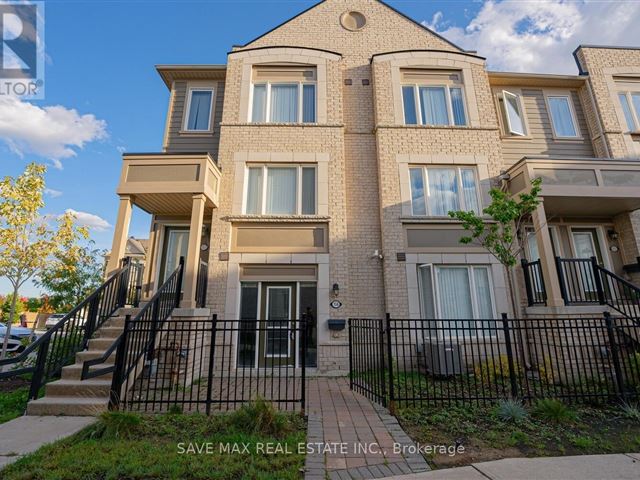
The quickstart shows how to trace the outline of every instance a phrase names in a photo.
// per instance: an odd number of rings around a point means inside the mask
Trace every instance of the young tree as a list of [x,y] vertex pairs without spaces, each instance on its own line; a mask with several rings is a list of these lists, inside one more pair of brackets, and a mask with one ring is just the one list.
[[[74,216],[68,213],[57,218],[57,227],[52,227],[46,219],[41,216],[40,211],[44,205],[43,197],[45,166],[34,163],[30,163],[24,172],[15,178],[8,176],[0,181],[0,277],[6,277],[14,288],[9,318],[13,319],[20,288],[30,279],[37,277],[59,249],[72,249],[78,239],[87,237],[87,229],[76,226]],[[11,322],[7,322],[7,328],[0,353],[0,359],[5,358],[11,326]]]
[[65,248],[60,250],[54,254],[55,260],[43,270],[37,283],[50,293],[49,302],[58,310],[68,311],[86,297],[89,293],[100,285],[102,278],[102,264],[100,260],[102,252],[96,249],[92,249],[93,241],[87,245],[71,249]]
[[18,299],[15,303],[15,307],[12,316],[11,313],[11,306],[14,305],[13,299],[14,295],[9,293],[4,299],[1,306],[2,318],[3,322],[11,323],[19,321],[20,314],[22,314],[25,309],[25,305],[22,299]]
[[527,193],[519,194],[517,199],[511,195],[497,188],[492,188],[489,193],[492,200],[491,204],[482,211],[487,217],[478,216],[474,211],[449,211],[449,216],[462,222],[463,229],[469,231],[470,236],[461,237],[460,242],[466,244],[474,243],[483,247],[487,250],[506,268],[512,309],[516,316],[518,311],[515,296],[515,283],[514,268],[524,247],[525,238],[521,233],[522,226],[530,217],[540,203],[541,179],[533,179],[531,190]]

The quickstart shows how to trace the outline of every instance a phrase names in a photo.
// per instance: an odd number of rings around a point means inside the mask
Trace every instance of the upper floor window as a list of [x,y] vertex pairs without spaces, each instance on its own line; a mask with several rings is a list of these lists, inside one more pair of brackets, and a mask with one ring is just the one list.
[[316,165],[252,165],[247,168],[247,176],[245,202],[245,213],[261,215],[316,215]]
[[460,73],[414,70],[401,70],[402,80],[402,98],[404,114],[404,123],[408,125],[417,124],[438,126],[467,125],[463,91]]
[[505,132],[506,135],[522,136],[526,136],[526,130],[524,116],[521,99],[519,95],[503,90],[501,94],[498,98]]
[[640,130],[640,92],[620,92],[618,95],[629,131],[635,132]]
[[576,125],[576,121],[572,103],[569,95],[553,95],[551,96],[547,96],[547,100],[549,108],[552,126],[556,137],[561,138],[575,138],[579,137]]
[[412,210],[412,215],[447,216],[449,211],[455,211],[462,210],[480,212],[476,173],[474,168],[468,167],[411,167],[409,171],[410,175]]
[[316,123],[316,72],[314,68],[304,67],[261,67],[254,69],[253,75],[252,94],[250,121],[256,123],[270,122],[275,123]]
[[185,120],[184,130],[189,131],[209,131],[211,128],[211,117],[213,98],[213,88],[190,88],[188,95],[187,110]]

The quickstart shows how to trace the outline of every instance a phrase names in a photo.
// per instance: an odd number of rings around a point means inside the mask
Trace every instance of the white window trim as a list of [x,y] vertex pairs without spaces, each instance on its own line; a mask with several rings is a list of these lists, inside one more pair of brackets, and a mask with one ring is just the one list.
[[[548,225],[548,228],[551,234],[552,243],[554,248],[557,255],[562,257],[563,253],[560,242],[558,227],[555,225]],[[530,225],[525,227],[525,237],[532,233],[536,238],[537,233],[534,226]],[[529,261],[533,261],[531,252],[527,243],[526,248],[526,252],[525,258]]]
[[[404,105],[404,87],[413,87],[414,93],[414,101],[416,112],[417,125],[440,127],[463,127],[469,125],[468,110],[466,104],[466,95],[463,85],[459,84],[421,84],[403,83],[401,86],[401,90],[403,118],[404,125],[407,125],[405,116]],[[422,114],[422,110],[420,107],[419,87],[430,88],[443,88],[445,92],[447,107],[448,125],[437,125],[427,124],[425,119]],[[454,119],[450,89],[457,88],[461,89],[462,105],[465,119],[465,123],[462,125],[456,125]]]
[[[444,333],[448,319],[443,319],[442,316],[440,298],[440,288],[437,279],[437,270],[445,268],[466,268],[469,276],[469,287],[471,291],[471,301],[473,318],[460,320],[491,320],[496,321],[497,315],[494,287],[491,265],[479,264],[468,265],[462,264],[419,264],[418,269],[425,267],[430,267],[431,282],[433,287],[431,294],[432,299],[434,303],[436,318],[432,320],[437,323],[438,331]],[[474,270],[477,268],[486,269],[488,273],[489,287],[493,319],[488,319],[478,318],[478,301],[476,293]],[[421,316],[424,317],[425,308],[423,304],[423,294],[422,290],[424,287],[418,270],[417,274],[418,276]],[[491,335],[481,335],[482,338],[491,338],[496,337],[496,334]],[[480,338],[480,336],[465,336],[465,338]],[[498,331],[494,329],[494,333]]]
[[[516,136],[523,137],[527,136],[527,124],[526,126],[523,104],[521,100],[521,96],[517,94],[506,90],[502,90],[502,108],[504,108],[505,117],[507,122],[506,126],[508,131],[507,133]],[[523,128],[522,132],[517,131],[511,124],[511,120],[508,109],[506,107],[506,96],[510,96],[515,99],[518,111]]]
[[[626,97],[627,101],[634,123],[634,129],[627,131],[633,133],[638,133],[640,130],[640,112],[636,112],[632,99],[633,94],[640,95],[640,90],[636,91],[628,90],[624,90],[616,92],[620,95],[624,95]],[[626,119],[622,105],[620,105],[624,125],[627,125]],[[619,97],[617,102],[620,103]]]
[[[198,133],[211,132],[212,128],[212,122],[214,102],[215,93],[213,87],[194,87],[188,87],[187,102],[187,107],[186,112],[183,123],[183,131],[191,133]],[[192,96],[193,92],[211,92],[210,105],[210,109],[207,127],[207,129],[188,129],[189,117],[191,108],[192,100]]]
[[463,165],[459,166],[433,165],[426,166],[422,165],[410,165],[408,169],[411,207],[411,212],[412,216],[424,216],[413,213],[413,196],[411,180],[411,170],[419,168],[422,170],[422,174],[424,198],[426,210],[426,216],[431,217],[447,217],[447,215],[442,216],[432,214],[429,201],[428,200],[429,196],[428,169],[445,169],[454,170],[456,174],[456,182],[458,189],[458,200],[460,209],[467,211],[467,202],[462,185],[461,170],[473,170],[476,189],[476,199],[479,211],[475,213],[480,216],[483,210],[480,190],[480,186],[477,168],[473,166]]
[[[252,82],[250,90],[248,120],[249,123],[282,123],[280,122],[271,122],[271,85],[297,85],[298,89],[298,103],[297,122],[286,122],[284,123],[305,124],[313,124],[317,123],[318,118],[318,89],[317,82],[313,81],[301,81],[297,82],[291,81],[274,82],[268,81],[263,82]],[[253,122],[253,107],[254,87],[257,85],[266,85],[266,95],[265,118],[264,122]],[[304,85],[313,85],[315,94],[314,99],[314,104],[315,117],[314,122],[303,122],[303,89]]]
[[[268,168],[296,168],[296,212],[291,215],[302,216],[313,216],[318,214],[318,165],[310,163],[308,164],[268,163],[270,164],[246,164],[245,168],[243,190],[243,197],[242,212],[246,215],[281,215],[266,213],[267,187],[267,178]],[[261,204],[260,214],[253,214],[247,213],[248,188],[249,172],[253,168],[262,168],[262,181]],[[314,180],[315,178],[314,214],[302,214],[302,170],[305,168],[313,168],[315,171]]]
[[[561,139],[576,140],[582,139],[582,137],[579,126],[571,93],[567,92],[568,93],[545,93],[545,102],[549,118],[552,128],[553,135],[555,139]],[[562,136],[557,133],[549,101],[550,98],[563,98],[567,99],[571,117],[576,135],[574,136]]]
[[269,327],[268,323],[271,319],[265,318],[264,352],[265,358],[291,358],[291,339],[289,333],[291,329],[292,311],[291,313],[292,301],[292,291],[291,286],[268,286],[266,288],[265,311],[266,317],[268,317],[269,307],[269,291],[273,289],[279,289],[288,290],[289,294],[289,312],[287,321],[289,322],[289,327],[287,330],[287,355],[279,354],[268,354],[268,330],[272,329],[273,330],[282,331],[282,328]]

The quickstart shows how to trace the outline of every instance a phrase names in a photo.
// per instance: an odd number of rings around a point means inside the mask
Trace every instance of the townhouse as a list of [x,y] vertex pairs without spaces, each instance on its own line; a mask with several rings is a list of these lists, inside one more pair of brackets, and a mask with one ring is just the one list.
[[[568,261],[595,257],[599,266],[629,281],[638,281],[640,204],[640,49],[584,45],[576,49],[577,75],[561,75],[491,72],[480,53],[466,51],[378,0],[325,0],[246,44],[230,48],[225,65],[158,65],[157,70],[170,92],[162,152],[125,154],[118,190],[119,207],[108,271],[116,270],[125,253],[133,205],[152,215],[142,297],[148,299],[185,257],[182,302],[173,317],[271,320],[276,323],[309,315],[313,320],[306,333],[307,364],[325,373],[348,370],[348,339],[344,321],[351,317],[432,318],[445,323],[447,318],[496,318],[502,311],[519,317],[529,314],[586,314],[600,311],[589,274],[575,281],[585,263]],[[511,312],[505,269],[481,247],[461,244],[462,226],[448,217],[448,210],[481,210],[489,203],[489,188],[504,188],[515,194],[527,190],[535,177],[543,178],[543,200],[522,234],[526,249],[516,291],[523,309]],[[265,366],[269,358],[298,365],[301,339],[294,336],[284,349],[277,330],[238,335],[237,347],[259,345],[253,355],[237,355],[237,367]]]

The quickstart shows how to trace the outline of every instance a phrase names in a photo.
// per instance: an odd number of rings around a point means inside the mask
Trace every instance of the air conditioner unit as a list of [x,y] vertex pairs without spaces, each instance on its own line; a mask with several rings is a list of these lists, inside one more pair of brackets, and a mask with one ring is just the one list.
[[426,371],[434,375],[445,376],[457,375],[463,373],[463,364],[462,353],[459,344],[453,342],[439,341],[434,340],[423,343],[423,347],[424,354],[420,357],[425,364]]

